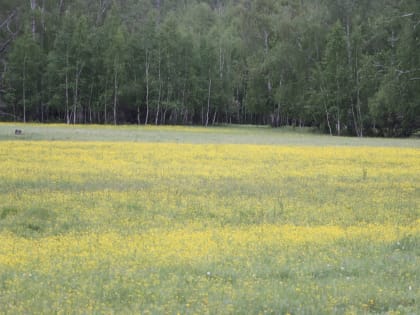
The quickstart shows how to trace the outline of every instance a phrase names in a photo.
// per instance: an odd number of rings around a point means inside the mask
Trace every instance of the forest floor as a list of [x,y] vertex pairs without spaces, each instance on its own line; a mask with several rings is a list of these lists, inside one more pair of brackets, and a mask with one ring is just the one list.
[[[314,134],[309,130],[244,126],[230,127],[81,126],[18,124],[0,124],[0,314],[47,314],[51,313],[94,314],[296,314],[420,314],[420,141],[415,139],[342,138]],[[17,128],[23,133],[14,135]]]

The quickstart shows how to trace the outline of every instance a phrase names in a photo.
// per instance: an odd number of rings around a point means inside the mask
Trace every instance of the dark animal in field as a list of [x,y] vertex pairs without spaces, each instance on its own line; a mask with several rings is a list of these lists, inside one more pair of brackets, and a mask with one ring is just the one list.
[[15,130],[15,135],[22,135],[22,130],[18,129]]

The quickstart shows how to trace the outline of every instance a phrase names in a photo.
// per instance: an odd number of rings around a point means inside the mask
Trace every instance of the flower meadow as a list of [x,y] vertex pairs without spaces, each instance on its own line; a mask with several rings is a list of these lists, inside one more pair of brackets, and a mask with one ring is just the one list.
[[224,144],[199,144],[78,141],[1,141],[0,147],[0,314],[293,314],[419,314],[420,310],[420,153],[419,148]]

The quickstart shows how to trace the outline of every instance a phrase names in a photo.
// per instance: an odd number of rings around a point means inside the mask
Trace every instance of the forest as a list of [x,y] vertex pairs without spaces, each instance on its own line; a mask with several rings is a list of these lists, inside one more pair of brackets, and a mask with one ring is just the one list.
[[1,0],[0,8],[0,121],[41,122],[58,122],[72,124],[181,124],[189,125],[256,124],[318,128],[322,132],[333,135],[404,137],[419,133],[420,126],[420,0],[116,0]]

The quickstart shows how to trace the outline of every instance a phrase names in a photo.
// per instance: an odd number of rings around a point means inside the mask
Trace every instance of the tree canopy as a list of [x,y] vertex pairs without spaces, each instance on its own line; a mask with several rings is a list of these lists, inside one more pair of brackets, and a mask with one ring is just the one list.
[[413,0],[396,1],[380,0],[367,1],[355,0],[113,0],[32,0],[8,1],[0,2],[0,120],[78,123],[198,124],[205,125],[226,123],[267,124],[274,126],[313,126],[333,135],[352,135],[409,136],[420,129],[420,2]]

